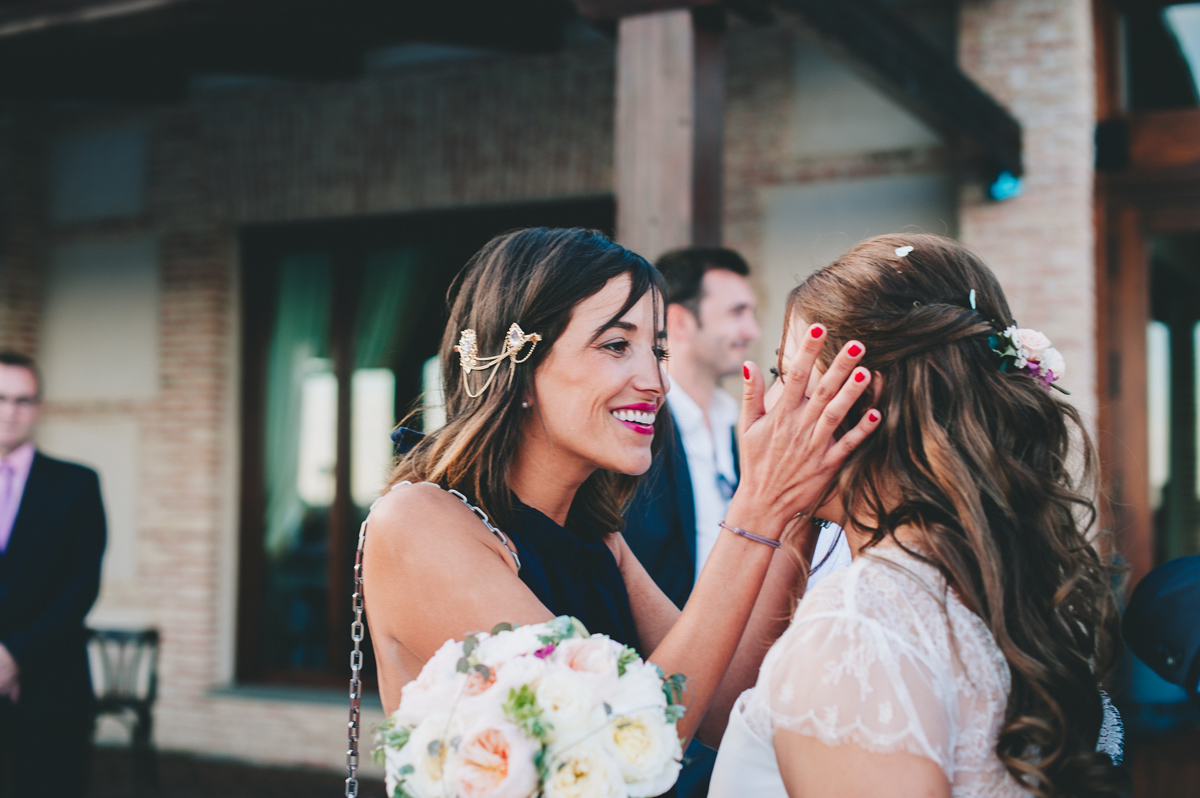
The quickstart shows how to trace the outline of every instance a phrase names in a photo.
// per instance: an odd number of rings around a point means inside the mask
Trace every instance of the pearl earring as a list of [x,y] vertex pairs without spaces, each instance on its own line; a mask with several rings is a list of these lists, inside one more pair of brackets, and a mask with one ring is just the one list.
[[524,409],[528,409],[530,406],[528,401],[522,401],[521,406]]

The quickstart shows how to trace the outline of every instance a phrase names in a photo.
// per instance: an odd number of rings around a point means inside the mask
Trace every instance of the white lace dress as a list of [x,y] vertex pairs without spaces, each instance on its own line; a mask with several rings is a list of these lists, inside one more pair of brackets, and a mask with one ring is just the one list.
[[[831,745],[852,743],[872,752],[907,752],[928,758],[940,766],[951,784],[953,796],[977,798],[1028,795],[994,754],[1011,683],[1008,666],[985,624],[949,591],[937,570],[893,547],[879,546],[832,575],[804,598],[792,623],[766,656],[756,686],[742,694],[735,706],[717,758],[709,795],[718,798],[752,795],[767,798],[785,798],[787,794],[776,761],[772,738],[774,729],[789,729]],[[1119,757],[1119,739],[1112,742]]]

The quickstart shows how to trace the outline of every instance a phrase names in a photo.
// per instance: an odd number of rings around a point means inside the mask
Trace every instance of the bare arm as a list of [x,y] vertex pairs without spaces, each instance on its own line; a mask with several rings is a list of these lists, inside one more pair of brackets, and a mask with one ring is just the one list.
[[853,744],[829,746],[814,738],[778,728],[774,734],[774,746],[782,777],[790,798],[873,798],[885,795],[891,798],[950,798],[951,790],[947,777],[940,767],[930,759],[906,752],[886,753],[873,753]]
[[444,642],[478,631],[488,631],[501,622],[529,624],[551,620],[554,616],[518,577],[514,560],[501,544],[459,500],[432,485],[405,486],[384,496],[370,516],[364,554],[364,592],[366,609],[379,671],[380,691],[386,713],[399,706],[401,688],[418,675],[422,666]]

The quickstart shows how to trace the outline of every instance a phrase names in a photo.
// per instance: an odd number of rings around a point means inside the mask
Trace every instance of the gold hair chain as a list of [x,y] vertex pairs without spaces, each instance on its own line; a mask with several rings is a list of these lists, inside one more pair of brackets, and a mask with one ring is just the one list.
[[[510,363],[510,374],[515,370],[515,365],[526,361],[531,357],[541,337],[538,333],[525,333],[515,321],[510,327],[505,336],[501,353],[491,357],[480,357],[478,353],[476,330],[468,329],[461,331],[459,342],[453,349],[460,355],[460,365],[463,371],[464,387],[469,397],[478,398],[489,388],[495,378],[499,364],[507,358]],[[475,393],[470,388],[469,376],[472,371],[492,371],[484,383]],[[529,348],[524,357],[518,357],[527,344]]]

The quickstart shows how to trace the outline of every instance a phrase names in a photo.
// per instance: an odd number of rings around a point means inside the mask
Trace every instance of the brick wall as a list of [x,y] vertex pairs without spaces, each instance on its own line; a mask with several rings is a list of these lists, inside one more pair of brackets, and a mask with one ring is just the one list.
[[961,237],[991,265],[1005,287],[1020,324],[1043,330],[1063,353],[1069,367],[1064,382],[1073,393],[1072,399],[1094,425],[1096,406],[1096,317],[1093,209],[1095,96],[1091,4],[1088,0],[968,0],[961,5],[960,57],[963,69],[1014,113],[1023,126],[1025,162],[1024,193],[1018,198],[998,203],[984,201],[975,191],[964,197],[961,208]]

